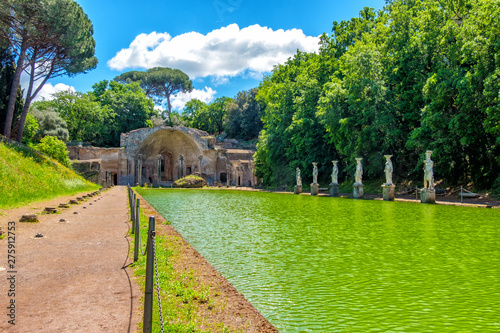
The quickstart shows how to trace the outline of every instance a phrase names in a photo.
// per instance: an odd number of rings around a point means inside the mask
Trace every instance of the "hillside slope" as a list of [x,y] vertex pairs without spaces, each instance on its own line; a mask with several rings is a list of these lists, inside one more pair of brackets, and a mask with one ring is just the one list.
[[7,143],[0,141],[0,209],[14,208],[26,205],[32,202],[47,200],[64,195],[72,195],[81,192],[95,190],[100,186],[87,181],[73,171],[63,166],[57,162],[45,156],[38,153],[29,147]]

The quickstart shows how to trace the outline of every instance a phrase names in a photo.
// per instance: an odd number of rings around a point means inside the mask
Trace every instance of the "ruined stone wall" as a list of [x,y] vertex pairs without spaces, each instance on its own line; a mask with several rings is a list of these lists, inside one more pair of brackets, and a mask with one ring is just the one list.
[[202,131],[184,127],[163,127],[138,129],[121,135],[121,148],[104,148],[73,146],[68,146],[69,156],[71,160],[87,161],[96,160],[100,161],[101,174],[110,173],[115,183],[121,185],[141,183],[159,184],[166,185],[188,174],[201,173],[211,186],[215,181],[226,185],[228,177],[231,185],[247,186],[251,184],[256,185],[252,181],[252,164],[254,151],[242,149],[226,149],[215,146],[215,138]]

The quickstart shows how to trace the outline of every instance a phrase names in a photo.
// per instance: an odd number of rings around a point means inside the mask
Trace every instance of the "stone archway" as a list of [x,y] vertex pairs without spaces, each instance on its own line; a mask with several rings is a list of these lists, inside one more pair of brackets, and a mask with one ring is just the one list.
[[[170,128],[163,128],[151,134],[142,141],[138,147],[137,152],[142,158],[142,163],[145,172],[144,176],[146,181],[148,179],[153,179],[155,183],[162,183],[174,181],[180,178],[180,175],[186,175],[192,165],[197,165],[199,156],[203,154],[204,148],[195,138],[181,130]],[[179,161],[182,154],[183,162]]]

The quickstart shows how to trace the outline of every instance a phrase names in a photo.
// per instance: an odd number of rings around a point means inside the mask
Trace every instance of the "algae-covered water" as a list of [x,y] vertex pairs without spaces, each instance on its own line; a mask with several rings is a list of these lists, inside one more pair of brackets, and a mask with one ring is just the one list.
[[359,200],[254,192],[215,190],[149,190],[140,192],[185,238],[281,332],[500,332],[500,210],[408,203]]

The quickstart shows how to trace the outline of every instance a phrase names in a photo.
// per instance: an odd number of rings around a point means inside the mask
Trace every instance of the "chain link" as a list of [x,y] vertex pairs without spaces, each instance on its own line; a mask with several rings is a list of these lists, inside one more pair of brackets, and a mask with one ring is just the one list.
[[157,262],[156,245],[155,240],[155,236],[153,235],[151,239],[152,239],[152,244],[154,260],[155,272],[155,282],[157,294],[158,305],[159,309],[159,313],[161,328],[161,332],[164,333],[164,326],[162,310],[161,299],[159,281],[159,276]]

